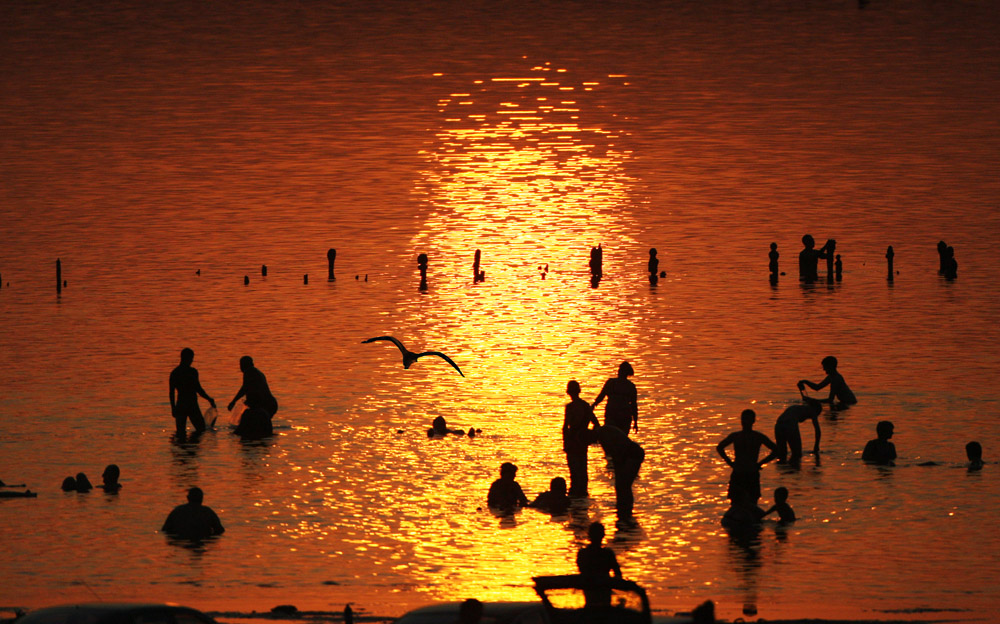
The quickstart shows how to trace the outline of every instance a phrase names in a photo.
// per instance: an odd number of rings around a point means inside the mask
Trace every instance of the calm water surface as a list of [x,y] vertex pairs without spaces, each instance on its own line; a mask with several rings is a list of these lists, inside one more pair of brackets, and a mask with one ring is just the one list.
[[[559,434],[567,380],[578,379],[591,400],[623,358],[634,364],[640,396],[640,442],[648,453],[636,489],[638,530],[609,532],[625,574],[648,587],[655,608],[672,612],[711,598],[730,620],[754,603],[760,616],[989,618],[1000,609],[998,512],[1000,314],[994,273],[1000,143],[998,9],[992,2],[873,2],[862,11],[852,2],[533,4],[523,3],[172,3],[153,9],[137,3],[6,2],[1,8],[0,165],[0,381],[0,478],[38,490],[39,498],[0,500],[0,539],[4,545],[0,607],[95,598],[171,600],[206,609],[339,609],[349,600],[364,612],[390,616],[444,598],[531,599],[530,576],[570,572],[590,520],[614,521],[613,487],[599,450],[591,452],[591,498],[560,519],[527,510],[503,521],[481,508],[501,462],[514,461],[529,497],[566,472]],[[835,418],[823,415],[823,454],[796,471],[770,466],[763,471],[764,505],[777,485],[788,486],[799,521],[787,530],[770,525],[746,544],[721,529],[728,472],[713,448],[751,406],[767,433],[801,378],[821,379],[819,360],[833,353],[861,403]],[[172,442],[166,379],[183,346],[192,347],[205,389],[224,406],[239,387],[238,357],[252,354],[281,402],[274,440],[243,444],[223,426],[193,443]],[[169,545],[156,529],[195,484],[228,527],[225,536],[197,551]],[[794,277],[800,238],[837,239],[844,281],[802,288]],[[881,419],[894,420],[900,460],[892,470],[862,465],[859,452]],[[426,358],[407,371],[391,345],[360,341],[383,333],[452,355],[467,376]],[[63,494],[61,478],[83,470],[95,481],[110,461],[123,467],[122,493]],[[455,426],[483,428],[477,439],[427,440],[424,431],[438,414]],[[947,283],[936,274],[939,238],[956,247],[960,279]],[[964,443],[980,439],[990,464],[979,474],[964,470]],[[605,278],[592,289],[586,265],[591,245],[605,249]],[[773,240],[789,275],[769,285],[766,253]],[[644,276],[648,248],[656,246],[666,277],[653,287]],[[419,291],[415,257],[430,255],[429,288]],[[486,282],[471,283],[474,249],[482,249]],[[894,245],[898,275],[886,281],[885,246]],[[326,249],[337,248],[336,282],[326,281]],[[54,259],[61,258],[67,289],[55,295]]]

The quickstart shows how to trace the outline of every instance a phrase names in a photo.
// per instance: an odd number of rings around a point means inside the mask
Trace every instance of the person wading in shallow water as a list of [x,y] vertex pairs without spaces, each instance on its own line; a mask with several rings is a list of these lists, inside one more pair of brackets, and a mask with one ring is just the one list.
[[[732,469],[727,496],[735,504],[743,504],[756,506],[761,494],[760,489],[760,470],[763,465],[775,458],[777,448],[774,442],[764,434],[753,429],[756,418],[754,410],[746,409],[741,414],[741,430],[731,433],[717,445],[717,452]],[[771,452],[762,460],[758,460],[761,446],[768,448]],[[731,445],[734,449],[734,459],[730,458],[726,450]]]
[[190,540],[199,540],[224,533],[225,530],[216,514],[210,507],[203,505],[203,491],[197,487],[189,488],[187,496],[188,502],[174,508],[170,513],[162,526],[161,531],[173,537]]
[[565,407],[563,428],[562,426],[563,449],[566,454],[570,478],[569,496],[578,497],[588,496],[588,448],[591,442],[596,440],[596,431],[600,426],[590,404],[580,398],[581,386],[575,379],[567,383],[567,393],[572,400]]
[[634,375],[634,371],[629,362],[624,361],[619,365],[617,377],[608,379],[592,404],[595,409],[607,397],[604,426],[615,426],[628,435],[630,430],[638,431],[638,418],[637,391],[635,385],[627,378]]
[[176,432],[178,437],[186,436],[186,422],[190,419],[195,431],[200,433],[205,430],[205,423],[198,402],[199,395],[206,399],[215,408],[215,400],[209,396],[201,386],[197,369],[191,366],[194,358],[194,351],[188,347],[181,350],[179,365],[173,369],[169,377],[169,392],[172,414],[175,418]]

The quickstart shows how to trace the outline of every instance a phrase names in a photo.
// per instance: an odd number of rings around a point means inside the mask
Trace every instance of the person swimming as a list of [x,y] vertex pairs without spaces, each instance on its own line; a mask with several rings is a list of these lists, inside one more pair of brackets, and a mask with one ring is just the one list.
[[539,494],[528,506],[555,515],[560,515],[566,513],[570,504],[570,500],[567,494],[567,485],[566,480],[562,477],[554,477],[550,482],[550,489]]

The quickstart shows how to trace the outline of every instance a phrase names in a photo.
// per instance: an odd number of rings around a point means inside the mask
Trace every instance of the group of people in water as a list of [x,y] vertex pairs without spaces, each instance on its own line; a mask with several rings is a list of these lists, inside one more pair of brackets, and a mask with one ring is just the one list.
[[[774,490],[774,505],[766,511],[760,508],[757,503],[761,496],[760,477],[761,468],[770,461],[777,460],[779,464],[800,465],[803,454],[799,424],[808,420],[812,422],[814,433],[813,455],[820,454],[821,430],[819,420],[823,403],[828,403],[833,411],[843,410],[858,402],[839,371],[836,357],[828,356],[820,362],[827,376],[817,384],[803,379],[796,383],[802,397],[802,403],[790,405],[777,418],[774,427],[775,441],[753,428],[757,418],[754,410],[746,409],[741,414],[741,429],[730,434],[717,445],[717,452],[732,469],[727,495],[732,505],[723,516],[722,523],[731,528],[741,528],[754,525],[770,513],[777,513],[781,524],[795,521],[795,514],[788,502],[789,492],[784,486]],[[862,452],[862,460],[872,464],[892,466],[897,458],[895,446],[891,441],[895,427],[891,421],[880,421],[876,426],[876,438],[869,441]],[[979,442],[970,442],[966,446],[970,472],[983,468],[982,448]],[[826,398],[818,399],[805,395],[806,386],[818,391],[829,386],[829,394]],[[770,453],[761,458],[761,447],[769,449]],[[733,458],[728,455],[729,446],[733,446]]]
[[[563,450],[566,456],[570,481],[568,487],[564,477],[554,477],[550,483],[550,489],[529,502],[520,485],[515,479],[517,467],[508,461],[501,465],[499,478],[491,484],[487,498],[488,507],[501,513],[508,513],[522,507],[534,507],[553,514],[563,514],[569,508],[572,498],[582,498],[588,496],[588,449],[593,444],[600,444],[614,475],[617,527],[635,526],[633,486],[645,457],[644,448],[629,437],[630,432],[638,430],[638,410],[637,389],[629,377],[634,375],[633,367],[627,361],[620,363],[617,376],[607,380],[594,401],[590,403],[580,398],[581,386],[577,380],[568,381],[566,392],[571,400],[565,405],[562,429]],[[605,421],[602,427],[594,413],[594,409],[606,400]]]

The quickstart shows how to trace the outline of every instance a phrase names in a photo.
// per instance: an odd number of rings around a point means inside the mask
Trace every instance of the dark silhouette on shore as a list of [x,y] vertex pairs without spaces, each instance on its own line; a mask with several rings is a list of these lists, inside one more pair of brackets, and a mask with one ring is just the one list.
[[362,344],[370,343],[382,340],[391,342],[396,345],[402,354],[404,369],[408,369],[413,364],[421,357],[428,356],[436,356],[442,358],[464,377],[464,374],[455,362],[444,353],[437,351],[427,351],[419,353],[415,353],[410,351],[397,339],[391,336],[379,336],[363,340]]
[[819,384],[803,379],[796,382],[801,394],[806,386],[817,391],[830,385],[830,395],[825,399],[818,399],[819,401],[829,403],[832,409],[841,410],[857,403],[857,398],[848,386],[842,375],[837,371],[838,363],[837,357],[827,356],[820,362],[826,376]]
[[592,406],[580,398],[581,386],[575,379],[567,383],[566,393],[572,398],[565,406],[563,428],[562,426],[563,449],[566,454],[570,478],[569,495],[581,497],[588,495],[588,446],[595,441],[600,424],[594,414]]
[[550,482],[549,490],[539,493],[536,498],[527,505],[553,515],[561,515],[566,513],[570,505],[570,501],[567,491],[567,485],[564,477],[554,477]]
[[428,257],[426,253],[422,253],[418,255],[417,263],[421,278],[420,279],[420,290],[426,290],[428,286],[427,281]]
[[627,378],[634,375],[634,369],[628,361],[623,361],[619,366],[617,376],[606,381],[592,405],[596,408],[607,397],[604,426],[613,426],[618,428],[628,435],[630,430],[638,431],[638,411],[636,386]]
[[616,500],[617,524],[618,528],[628,528],[636,525],[633,514],[634,502],[633,483],[637,479],[641,465],[645,457],[645,451],[639,444],[628,438],[625,432],[615,426],[603,426],[598,430],[597,437],[605,453],[612,463],[614,472],[614,485]]
[[186,433],[186,426],[189,419],[196,433],[204,432],[206,425],[198,401],[199,395],[207,400],[211,406],[215,408],[215,400],[209,396],[201,386],[198,371],[191,365],[195,355],[193,350],[189,348],[183,348],[180,354],[180,363],[171,372],[169,378],[169,395],[172,414],[175,420],[176,433],[178,437],[184,437]]
[[654,248],[649,249],[649,259],[647,264],[647,268],[650,284],[657,284],[659,277],[658,278],[659,270],[658,271],[659,262],[657,255],[658,251]]
[[[777,445],[764,434],[753,429],[757,414],[752,409],[745,409],[741,414],[741,430],[731,433],[717,445],[717,452],[732,469],[727,495],[735,506],[756,506],[761,494],[760,487],[760,471],[763,465],[776,458]],[[762,459],[758,459],[762,445],[771,451]],[[733,445],[734,457],[730,458],[726,449]]]
[[788,503],[789,490],[785,487],[779,487],[774,490],[774,505],[767,510],[763,515],[766,516],[777,512],[779,519],[779,523],[786,524],[796,521],[796,517],[792,508]]
[[223,534],[225,530],[216,513],[209,507],[203,504],[204,493],[199,487],[193,487],[188,490],[187,497],[187,503],[175,507],[169,514],[161,528],[161,532],[173,537],[185,540],[196,541]]
[[485,280],[485,271],[480,269],[481,259],[481,252],[478,248],[475,253],[474,260],[473,268],[474,278],[474,283],[478,283]]
[[894,433],[894,424],[890,421],[880,421],[876,426],[877,438],[870,440],[866,445],[862,454],[862,460],[868,463],[892,466],[897,456],[895,447],[893,443],[889,441],[892,437]]
[[334,270],[337,252],[336,253],[336,249],[330,248],[327,253],[328,267],[328,281],[333,281],[337,278],[335,278]]
[[984,465],[984,462],[982,458],[982,447],[980,443],[976,441],[972,441],[966,444],[966,453],[969,461],[968,470],[971,471],[977,471],[982,469]]
[[803,455],[801,434],[799,424],[807,420],[811,420],[814,428],[814,439],[813,454],[819,456],[820,448],[821,432],[818,417],[822,410],[822,405],[818,400],[805,397],[806,401],[800,404],[795,404],[788,407],[780,414],[775,423],[774,429],[776,449],[775,454],[779,463],[787,463],[793,466],[799,466]]
[[812,283],[818,280],[818,259],[828,258],[826,245],[819,250],[815,250],[815,240],[811,235],[807,234],[802,237],[803,248],[799,254],[799,280],[806,283]]
[[119,482],[120,476],[120,468],[115,464],[109,464],[104,470],[102,474],[102,484],[97,487],[110,494],[119,492],[122,486]]
[[278,410],[278,403],[270,389],[265,376],[259,369],[255,367],[253,359],[246,355],[241,357],[239,363],[240,369],[243,374],[243,383],[228,406],[230,412],[240,398],[245,397],[246,408],[241,415],[239,424],[234,433],[246,439],[257,439],[273,435],[272,419]]
[[500,468],[500,477],[491,484],[487,498],[487,503],[490,508],[503,513],[509,513],[528,504],[527,499],[520,485],[515,479],[517,471],[517,466],[509,462],[504,462]]
[[887,262],[887,278],[890,282],[894,280],[894,251],[893,246],[889,245],[887,248],[885,255]]

